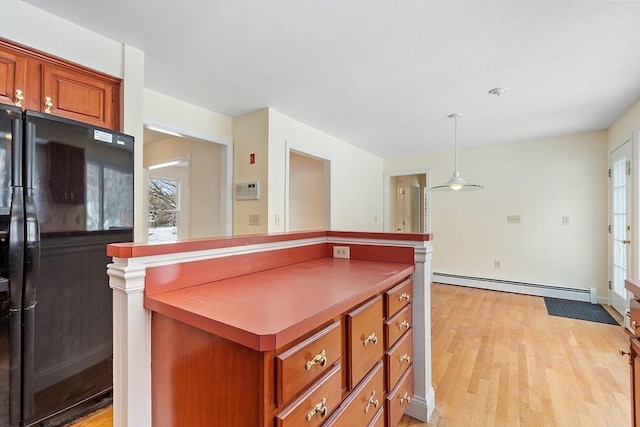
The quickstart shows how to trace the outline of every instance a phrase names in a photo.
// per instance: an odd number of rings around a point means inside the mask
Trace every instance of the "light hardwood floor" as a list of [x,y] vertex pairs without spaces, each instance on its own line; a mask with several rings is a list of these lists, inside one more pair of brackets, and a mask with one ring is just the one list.
[[[447,285],[432,284],[432,379],[436,397],[436,407],[429,424],[404,416],[399,427],[435,426],[446,427],[489,426],[494,427],[537,426],[556,427],[621,427],[630,425],[629,378],[628,356],[620,357],[618,348],[628,349],[628,335],[623,327],[549,316],[542,298]],[[73,427],[104,427],[113,425],[111,407],[77,422]]]

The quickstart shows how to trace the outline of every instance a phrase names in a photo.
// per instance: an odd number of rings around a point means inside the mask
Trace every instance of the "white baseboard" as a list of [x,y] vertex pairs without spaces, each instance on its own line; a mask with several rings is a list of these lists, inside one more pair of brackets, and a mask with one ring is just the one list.
[[596,288],[578,287],[570,287],[511,281],[498,279],[482,278],[465,276],[434,272],[432,282],[440,283],[465,286],[491,290],[503,291],[515,293],[546,297],[559,298],[601,304],[608,304],[608,299],[602,298],[598,297]]

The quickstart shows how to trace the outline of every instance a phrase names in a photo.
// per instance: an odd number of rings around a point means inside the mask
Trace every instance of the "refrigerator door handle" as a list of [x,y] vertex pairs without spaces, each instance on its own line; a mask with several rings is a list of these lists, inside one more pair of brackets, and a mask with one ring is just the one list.
[[39,226],[35,201],[34,176],[35,152],[36,148],[35,135],[35,124],[25,121],[25,144],[24,161],[25,183],[26,188],[25,195],[25,255],[23,301],[23,352],[22,356],[23,374],[23,419],[26,419],[34,413],[34,396],[35,392],[34,375],[35,341],[35,319],[36,295],[40,263],[40,239]]

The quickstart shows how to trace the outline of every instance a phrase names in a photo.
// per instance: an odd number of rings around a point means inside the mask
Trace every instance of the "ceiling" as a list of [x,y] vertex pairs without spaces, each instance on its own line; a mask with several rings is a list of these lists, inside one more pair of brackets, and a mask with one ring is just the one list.
[[[244,1],[178,0],[25,0],[31,4],[101,34],[145,51],[145,87],[231,117],[268,107],[382,157],[389,157],[453,149],[453,122],[447,118],[452,112],[465,114],[458,123],[460,148],[606,129],[640,98],[640,0],[563,1],[559,0],[483,1],[400,1],[266,0]],[[500,96],[487,94],[495,86],[509,89]]]

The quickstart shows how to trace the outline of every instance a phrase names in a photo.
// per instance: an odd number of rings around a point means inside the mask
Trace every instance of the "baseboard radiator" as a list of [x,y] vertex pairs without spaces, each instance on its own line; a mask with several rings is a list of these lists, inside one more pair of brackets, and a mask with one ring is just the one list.
[[598,303],[597,291],[596,288],[577,287],[570,287],[531,283],[496,279],[465,276],[433,272],[432,282],[472,287],[484,289],[501,291],[545,297],[559,298],[594,303]]

